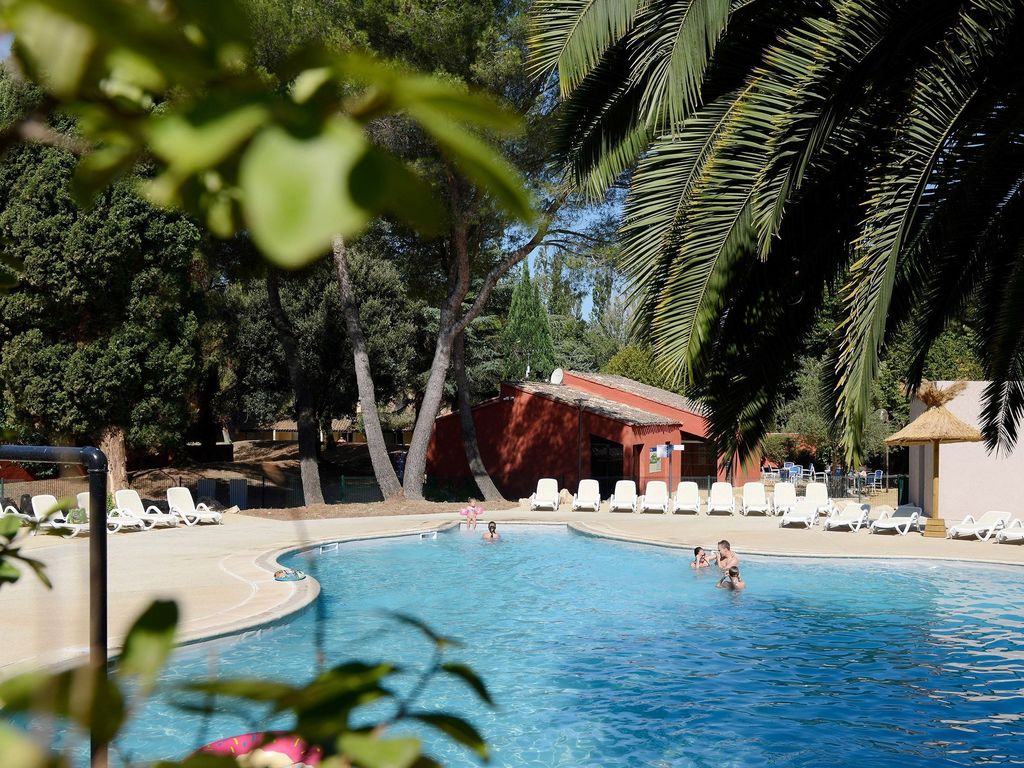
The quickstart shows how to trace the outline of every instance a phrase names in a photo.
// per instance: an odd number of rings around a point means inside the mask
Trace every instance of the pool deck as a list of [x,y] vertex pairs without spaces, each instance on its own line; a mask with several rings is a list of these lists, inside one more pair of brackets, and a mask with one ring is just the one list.
[[[109,621],[112,651],[117,651],[132,620],[152,598],[177,599],[182,613],[179,640],[187,642],[241,632],[282,618],[311,603],[320,589],[313,579],[283,584],[272,580],[276,554],[319,543],[423,532],[452,524],[458,517],[455,513],[326,519],[292,522],[228,514],[222,526],[185,527],[109,535]],[[739,554],[874,558],[928,558],[1024,566],[1024,547],[965,540],[927,539],[913,532],[907,536],[838,532],[779,528],[777,518],[726,516],[671,516],[511,509],[486,515],[499,522],[567,523],[584,533],[631,541],[691,548],[696,545],[712,548],[719,539],[729,539]],[[45,562],[55,589],[47,590],[30,574],[0,590],[0,678],[27,668],[65,663],[85,656],[88,621],[88,540],[38,536],[26,540],[25,552]]]

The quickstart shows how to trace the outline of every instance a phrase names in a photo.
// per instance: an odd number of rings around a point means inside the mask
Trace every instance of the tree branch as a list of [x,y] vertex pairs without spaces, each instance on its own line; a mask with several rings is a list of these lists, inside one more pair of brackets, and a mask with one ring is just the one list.
[[16,125],[15,134],[20,138],[33,143],[50,146],[68,151],[79,156],[90,152],[93,148],[89,143],[81,139],[58,131],[50,127],[36,118],[29,118]]

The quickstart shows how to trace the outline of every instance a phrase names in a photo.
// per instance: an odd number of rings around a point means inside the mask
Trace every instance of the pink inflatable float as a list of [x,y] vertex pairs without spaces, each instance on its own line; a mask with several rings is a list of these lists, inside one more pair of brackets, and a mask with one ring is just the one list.
[[[260,751],[268,760],[280,754],[280,764],[284,766],[299,765],[314,767],[320,764],[322,756],[322,748],[308,744],[295,735],[282,732],[256,732],[230,737],[213,742],[200,748],[196,754],[212,754],[222,756],[242,757]],[[271,764],[277,764],[276,760]]]

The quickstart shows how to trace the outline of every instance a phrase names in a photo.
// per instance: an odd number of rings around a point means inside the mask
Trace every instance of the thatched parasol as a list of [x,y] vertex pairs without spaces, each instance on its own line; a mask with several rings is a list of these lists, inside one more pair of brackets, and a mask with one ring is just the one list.
[[945,406],[966,388],[966,382],[957,382],[945,388],[938,387],[934,382],[924,381],[915,395],[927,406],[927,410],[901,430],[888,437],[885,441],[888,445],[902,445],[906,446],[931,444],[933,448],[932,498],[933,502],[932,517],[939,520],[939,446],[943,443],[978,442],[983,439],[979,430],[967,424],[950,412]]

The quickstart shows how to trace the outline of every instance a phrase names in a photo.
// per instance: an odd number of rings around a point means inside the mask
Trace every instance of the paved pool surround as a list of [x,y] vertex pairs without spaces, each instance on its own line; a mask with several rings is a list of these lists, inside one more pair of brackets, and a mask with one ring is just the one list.
[[[175,599],[181,608],[180,642],[191,642],[239,633],[282,619],[312,603],[320,589],[312,577],[299,582],[275,582],[278,555],[328,542],[419,533],[451,526],[459,520],[456,512],[421,515],[282,521],[228,514],[223,526],[198,526],[111,535],[108,539],[110,649],[116,654],[134,617],[154,598]],[[478,529],[483,533],[485,521],[568,524],[581,533],[643,543],[688,548],[698,545],[712,548],[719,539],[729,539],[737,553],[885,559],[918,558],[1024,565],[1024,547],[965,540],[928,539],[913,533],[905,536],[795,529],[779,529],[778,518],[573,512],[563,509],[558,512],[513,509],[488,513]],[[39,536],[28,539],[25,552],[45,562],[54,588],[48,591],[30,574],[0,590],[0,677],[37,666],[64,664],[84,657],[87,650],[88,604],[88,540]]]

